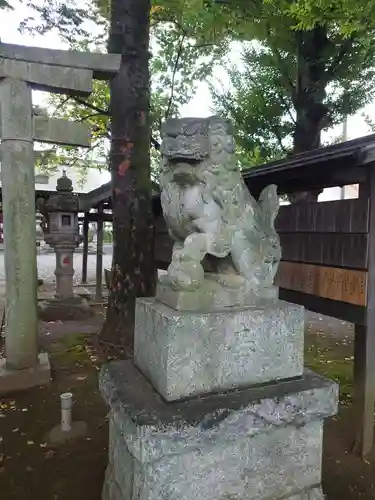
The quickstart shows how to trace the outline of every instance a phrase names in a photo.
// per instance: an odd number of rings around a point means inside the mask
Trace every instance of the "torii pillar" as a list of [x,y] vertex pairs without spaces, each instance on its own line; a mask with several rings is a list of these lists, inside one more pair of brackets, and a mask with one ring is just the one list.
[[81,96],[89,95],[92,89],[92,78],[109,79],[116,74],[120,65],[120,56],[41,49],[0,43],[0,144],[4,227],[4,252],[6,279],[6,305],[5,358],[0,359],[0,394],[8,392],[46,384],[50,381],[50,369],[47,353],[38,353],[37,276],[36,256],[35,191],[35,171],[33,141],[78,146],[88,146],[88,128],[83,124],[48,118],[47,116],[33,116],[32,105],[32,88]]

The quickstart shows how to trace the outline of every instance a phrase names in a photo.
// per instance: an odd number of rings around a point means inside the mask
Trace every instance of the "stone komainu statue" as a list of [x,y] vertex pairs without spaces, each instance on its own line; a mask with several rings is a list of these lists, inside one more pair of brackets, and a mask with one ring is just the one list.
[[197,290],[205,279],[204,266],[208,264],[215,273],[241,275],[255,293],[272,286],[281,256],[280,240],[273,225],[279,208],[276,186],[272,185],[263,190],[257,202],[250,194],[243,180],[235,158],[235,146],[230,125],[218,116],[205,119],[196,118],[170,119],[162,127],[161,201],[165,219],[171,236],[174,242],[173,253],[167,279],[170,285],[177,290]]

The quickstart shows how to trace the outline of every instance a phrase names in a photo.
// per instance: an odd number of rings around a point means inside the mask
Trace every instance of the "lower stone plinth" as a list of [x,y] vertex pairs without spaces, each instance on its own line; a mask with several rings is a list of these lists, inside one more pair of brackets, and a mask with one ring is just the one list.
[[0,394],[4,394],[16,391],[27,389],[38,386],[48,385],[51,379],[49,359],[47,353],[40,353],[38,357],[38,362],[34,367],[26,369],[20,370],[9,369],[6,364],[6,359],[0,359]]
[[229,500],[324,500],[320,486],[323,419],[337,412],[338,386],[328,380],[308,371],[300,379],[220,394],[194,398],[184,402],[166,403],[156,392],[130,361],[113,362],[102,369],[100,380],[101,393],[110,407],[110,427],[109,460],[103,492],[102,500]]
[[231,274],[223,274],[205,273],[205,278],[201,287],[195,290],[182,290],[174,289],[170,283],[167,276],[160,276],[157,284],[156,295],[157,300],[176,310],[185,311],[211,311],[237,307],[253,306],[257,304],[260,299],[278,299],[278,288],[273,286],[257,290],[254,289],[249,282],[239,275]]
[[145,298],[136,300],[134,340],[134,362],[155,388],[167,401],[171,401],[208,393],[239,388],[303,375],[304,314],[303,307],[278,300],[265,300],[252,307],[233,307],[211,312],[189,312],[177,311],[154,299]]
[[38,303],[38,310],[39,318],[44,321],[71,321],[75,320],[78,321],[87,319],[92,316],[93,313],[87,301],[83,298],[79,296],[75,296],[67,299],[53,298]]

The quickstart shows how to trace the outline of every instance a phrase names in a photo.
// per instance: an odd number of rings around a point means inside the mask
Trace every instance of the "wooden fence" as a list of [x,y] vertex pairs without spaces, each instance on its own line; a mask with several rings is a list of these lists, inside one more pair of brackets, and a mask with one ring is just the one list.
[[332,315],[333,309],[337,318],[351,321],[355,318],[357,323],[364,324],[367,299],[368,251],[369,231],[369,198],[282,206],[276,221],[276,227],[281,239],[282,249],[282,260],[276,278],[276,283],[280,288],[280,297],[291,302],[299,303],[319,312]]

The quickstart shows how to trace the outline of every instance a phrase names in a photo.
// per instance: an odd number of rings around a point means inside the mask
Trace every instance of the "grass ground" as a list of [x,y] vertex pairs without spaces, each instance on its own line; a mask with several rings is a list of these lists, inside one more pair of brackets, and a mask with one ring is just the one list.
[[[94,324],[91,330],[86,326],[85,333],[78,333],[79,327],[60,325],[45,325],[42,341],[44,348],[49,351],[53,373],[53,382],[49,387],[36,389],[14,395],[0,400],[0,500],[100,500],[103,477],[107,459],[107,430],[106,410],[96,386],[99,365],[109,357],[96,351],[93,342],[97,329]],[[306,334],[306,362],[311,368],[340,382],[341,388],[341,405],[339,415],[326,424],[323,466],[324,487],[328,500],[340,500],[371,499],[375,497],[375,455],[365,462],[349,453],[353,432],[351,424],[352,370],[353,345],[351,335],[337,335],[333,332],[325,333],[320,328],[314,328]],[[60,419],[60,408],[59,395],[66,391],[73,392],[75,400],[73,417],[87,422],[89,431],[88,437],[56,449],[48,447],[45,435]]]

